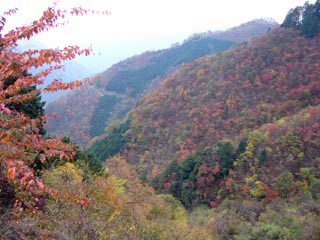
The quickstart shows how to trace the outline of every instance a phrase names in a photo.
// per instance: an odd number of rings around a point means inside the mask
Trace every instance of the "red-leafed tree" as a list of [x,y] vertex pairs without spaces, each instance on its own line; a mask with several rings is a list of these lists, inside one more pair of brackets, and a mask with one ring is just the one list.
[[[77,46],[69,46],[62,49],[56,49],[28,50],[21,52],[14,51],[19,44],[20,40],[32,38],[36,34],[46,31],[64,24],[64,18],[68,15],[76,16],[91,13],[97,13],[80,7],[76,7],[68,10],[58,10],[55,2],[52,7],[48,7],[40,18],[27,25],[16,28],[3,35],[0,34],[0,172],[1,180],[7,183],[11,183],[15,191],[15,201],[14,205],[16,210],[26,211],[32,215],[40,208],[40,197],[45,191],[45,187],[38,175],[32,167],[37,159],[43,163],[54,157],[54,158],[71,160],[76,153],[74,145],[64,143],[58,138],[45,139],[41,133],[41,128],[46,119],[40,114],[35,117],[30,117],[30,115],[14,106],[20,106],[38,97],[40,92],[51,92],[60,90],[71,89],[79,86],[88,79],[65,83],[60,79],[55,79],[48,85],[42,89],[36,86],[43,84],[45,78],[53,71],[63,68],[62,61],[74,59],[78,55],[88,55],[92,52],[89,48],[81,49]],[[0,33],[3,31],[7,18],[16,13],[17,9],[6,11],[0,18]],[[25,74],[33,67],[37,68],[46,66],[50,66],[34,75]],[[8,84],[9,79],[15,80]],[[107,12],[97,12],[103,14]]]

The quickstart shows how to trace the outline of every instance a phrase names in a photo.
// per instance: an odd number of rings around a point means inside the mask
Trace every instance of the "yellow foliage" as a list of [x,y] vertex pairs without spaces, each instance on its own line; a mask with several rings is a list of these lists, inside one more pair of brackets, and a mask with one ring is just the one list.
[[124,192],[124,186],[126,181],[118,179],[114,176],[111,176],[107,178],[103,177],[97,177],[91,187],[92,187],[92,191],[91,198],[95,200],[98,203],[105,203],[113,205],[117,202],[116,200],[120,193]]
[[[82,181],[83,171],[71,163],[44,172],[44,177],[46,182],[50,183],[50,188],[54,193],[59,192],[63,197],[57,200],[53,198],[47,200],[46,205],[47,212],[45,214],[44,224],[57,239],[67,238],[74,239],[191,239],[210,239],[210,235],[207,228],[207,224],[193,226],[188,218],[188,214],[180,202],[170,195],[156,195],[152,189],[147,185],[141,183],[137,174],[123,158],[117,156],[109,159],[106,163],[107,167],[103,175],[95,176],[91,176],[89,181]],[[87,204],[81,204],[83,200]]]
[[279,119],[277,122],[278,125],[282,125],[285,124],[285,120],[282,118],[283,119]]
[[259,198],[264,196],[265,192],[264,183],[260,181],[255,181],[253,186],[250,190],[250,194],[254,197]]
[[67,162],[66,164],[45,172],[44,175],[44,182],[47,186],[54,187],[58,187],[62,184],[64,183],[70,185],[74,185],[81,184],[83,176],[83,174],[82,170],[78,169],[73,163]]
[[260,132],[256,130],[255,130],[251,132],[248,137],[248,143],[252,143],[255,147],[256,146],[260,144],[264,141],[264,135]]
[[[72,239],[91,239],[95,235],[94,239],[108,239],[111,235],[112,230],[118,223],[118,218],[121,214],[124,207],[124,202],[121,196],[124,191],[125,180],[120,179],[113,175],[107,176],[91,176],[89,183],[82,180],[83,171],[71,163],[66,163],[65,165],[49,170],[44,173],[44,178],[49,187],[48,191],[51,197],[46,203],[46,207],[47,211],[45,217],[45,222],[52,230],[58,239],[64,235],[68,236]],[[108,174],[108,169],[104,171]],[[89,232],[85,229],[91,229]]]
[[171,210],[172,211],[170,215],[172,220],[178,221],[181,223],[186,223],[187,221],[187,213],[185,209],[181,203],[171,195],[170,194],[166,194],[164,195],[160,195],[160,196],[166,203]]
[[248,184],[252,183],[256,181],[258,177],[257,174],[255,174],[250,177],[246,177],[245,180],[246,184]]
[[309,119],[311,115],[310,114],[309,112],[303,115],[304,120],[305,119]]

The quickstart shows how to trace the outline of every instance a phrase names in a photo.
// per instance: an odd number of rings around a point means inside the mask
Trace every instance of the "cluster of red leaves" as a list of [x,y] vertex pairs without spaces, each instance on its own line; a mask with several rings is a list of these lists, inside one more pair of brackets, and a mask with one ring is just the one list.
[[263,200],[264,202],[268,203],[270,202],[279,196],[279,192],[271,188],[266,184],[264,184],[265,196]]
[[[67,15],[82,15],[90,13],[100,13],[104,14],[107,12],[96,12],[83,9],[79,7],[68,10],[62,10],[56,9],[56,2],[53,6],[47,8],[39,19],[27,25],[12,30],[0,37],[0,169],[7,179],[13,183],[16,193],[16,210],[28,211],[28,213],[33,214],[38,210],[37,203],[40,197],[46,189],[32,166],[37,158],[43,163],[50,159],[54,158],[71,160],[76,153],[74,145],[64,143],[58,138],[45,139],[40,133],[39,126],[45,122],[45,118],[32,119],[23,113],[9,108],[10,105],[23,103],[37,96],[40,91],[44,92],[70,89],[81,86],[83,81],[78,80],[70,83],[65,83],[60,79],[56,79],[43,89],[36,89],[22,94],[22,90],[27,89],[31,86],[35,86],[43,84],[45,78],[53,71],[63,68],[62,61],[74,59],[78,55],[89,55],[93,50],[89,48],[81,49],[77,46],[70,46],[60,49],[27,50],[23,52],[17,52],[13,49],[18,46],[18,41],[24,39],[29,39],[34,35],[62,25],[64,24],[63,18]],[[15,13],[17,9],[6,11],[0,18],[0,33],[5,25],[7,17]],[[32,76],[25,76],[24,72],[28,72],[33,67],[37,68],[43,66],[50,66]],[[5,87],[5,80],[13,77],[17,79],[12,85]],[[84,82],[89,81],[89,79],[85,79]]]

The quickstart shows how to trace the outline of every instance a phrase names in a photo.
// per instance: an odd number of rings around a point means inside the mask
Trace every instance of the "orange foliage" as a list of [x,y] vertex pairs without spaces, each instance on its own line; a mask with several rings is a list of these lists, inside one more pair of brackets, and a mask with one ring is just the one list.
[[242,188],[242,194],[246,196],[248,193],[250,189],[248,185],[246,183]]
[[[70,160],[76,153],[75,146],[62,143],[61,139],[57,138],[48,139],[44,139],[39,132],[39,125],[43,125],[45,118],[31,119],[25,114],[9,108],[10,105],[23,103],[37,96],[39,91],[46,92],[51,92],[59,90],[71,89],[81,86],[83,82],[78,80],[70,83],[63,83],[62,79],[56,79],[49,84],[46,88],[33,90],[22,94],[22,90],[27,89],[31,86],[37,86],[43,83],[45,79],[52,71],[63,68],[62,61],[74,59],[78,55],[88,55],[93,51],[89,48],[81,49],[77,46],[70,46],[60,49],[27,50],[22,52],[13,51],[19,44],[19,40],[32,38],[34,35],[65,24],[64,19],[66,15],[81,15],[94,12],[77,7],[69,10],[64,10],[56,9],[57,4],[55,2],[52,7],[48,7],[40,18],[27,25],[14,29],[3,35],[0,39],[0,121],[0,163],[3,173],[14,185],[16,189],[16,210],[28,210],[28,213],[32,215],[38,210],[37,206],[38,196],[43,194],[45,188],[41,180],[31,167],[35,160],[39,158],[42,163],[53,157]],[[6,11],[0,18],[0,31],[2,31],[5,25],[7,17],[15,13],[17,9]],[[33,76],[25,76],[24,73],[29,71],[32,66],[36,68],[47,65],[51,65]],[[4,86],[6,79],[17,78],[15,82],[7,87]],[[86,204],[83,198],[81,204]],[[106,14],[106,12],[97,12],[99,13]],[[84,82],[90,81],[87,78]]]
[[267,184],[264,184],[265,196],[266,197],[262,200],[267,203],[269,203],[270,202],[279,196],[279,192],[270,188]]
[[234,180],[231,178],[227,178],[226,183],[225,181],[226,188],[227,190],[232,191],[233,190],[233,186]]

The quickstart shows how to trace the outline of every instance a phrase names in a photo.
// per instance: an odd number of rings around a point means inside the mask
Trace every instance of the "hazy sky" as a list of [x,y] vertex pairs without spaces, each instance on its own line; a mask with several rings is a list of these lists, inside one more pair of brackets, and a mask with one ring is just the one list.
[[[150,41],[157,45],[152,48],[157,49],[169,46],[161,45],[161,38],[164,44],[165,40],[175,42],[180,41],[194,33],[208,31],[223,30],[257,18],[271,18],[275,20],[279,23],[283,21],[289,9],[304,4],[305,0],[89,0],[60,0],[58,4],[59,8],[67,8],[73,6],[81,6],[92,9],[107,10],[112,14],[109,16],[96,16],[75,17],[70,19],[68,25],[38,36],[37,39],[50,47],[55,47],[76,44],[82,46],[86,46],[90,44],[94,47],[103,45],[108,46],[127,44],[130,42],[140,42],[140,45]],[[0,0],[0,8],[2,12],[10,8],[18,7],[19,12],[12,17],[8,17],[7,22],[7,29],[11,28],[16,25],[26,24],[39,17],[44,9],[54,2],[49,0]],[[144,50],[149,50],[151,46],[146,43]],[[141,46],[136,49],[142,50]],[[316,1],[308,1],[312,3]]]

